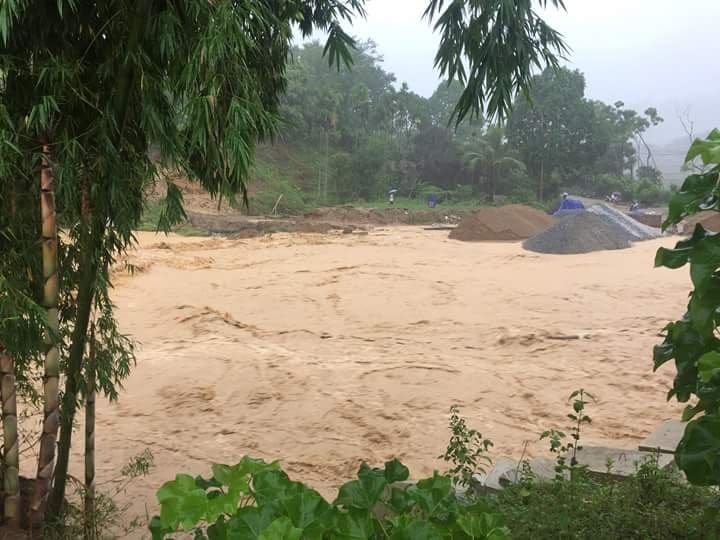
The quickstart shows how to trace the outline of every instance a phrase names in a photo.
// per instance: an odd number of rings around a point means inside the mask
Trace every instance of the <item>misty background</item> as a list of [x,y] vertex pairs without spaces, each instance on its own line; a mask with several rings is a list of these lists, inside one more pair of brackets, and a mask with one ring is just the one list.
[[[572,49],[564,65],[583,72],[587,82],[586,96],[611,103],[621,99],[629,107],[639,111],[654,106],[666,121],[646,132],[658,165],[667,183],[679,183],[683,177],[680,168],[690,140],[683,123],[697,136],[704,136],[711,128],[720,126],[720,93],[717,86],[716,61],[720,56],[720,43],[717,38],[716,24],[720,17],[720,0],[605,0],[601,2],[582,0],[566,0],[567,12],[550,9],[544,10],[544,16],[565,38]],[[429,98],[440,80],[433,65],[439,39],[422,15],[428,0],[368,0],[367,5],[368,19],[355,21],[349,32],[361,39],[370,38],[376,42],[386,70],[396,75],[398,86],[404,81],[418,94]]]

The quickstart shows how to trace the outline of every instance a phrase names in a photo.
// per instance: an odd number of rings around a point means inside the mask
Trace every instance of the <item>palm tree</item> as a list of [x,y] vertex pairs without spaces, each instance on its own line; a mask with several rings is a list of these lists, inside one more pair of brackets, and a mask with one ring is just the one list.
[[494,203],[499,181],[511,174],[525,172],[525,164],[517,158],[514,151],[507,142],[503,128],[496,126],[489,128],[480,140],[478,150],[468,151],[463,156],[466,166],[471,172],[474,182],[479,188],[480,178],[484,179],[486,194],[490,201]]

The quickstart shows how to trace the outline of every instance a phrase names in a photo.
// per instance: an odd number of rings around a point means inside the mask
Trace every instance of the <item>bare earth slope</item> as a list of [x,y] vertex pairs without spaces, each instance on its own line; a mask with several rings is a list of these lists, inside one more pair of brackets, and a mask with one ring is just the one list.
[[133,278],[118,276],[115,294],[122,328],[140,341],[139,362],[117,404],[100,406],[98,431],[99,481],[109,478],[133,455],[150,446],[159,465],[153,474],[133,485],[127,495],[137,513],[154,512],[154,489],[177,472],[207,473],[211,462],[233,462],[244,454],[281,459],[290,474],[331,494],[335,486],[352,476],[363,458],[377,464],[395,455],[408,463],[415,477],[442,465],[435,459],[444,449],[448,408],[457,402],[470,424],[495,441],[494,455],[520,455],[525,439],[533,456],[547,451],[536,439],[543,428],[566,427],[566,395],[580,386],[594,393],[600,402],[589,411],[595,420],[587,430],[587,442],[633,446],[662,420],[677,416],[679,410],[664,401],[672,371],[651,372],[651,349],[663,324],[683,311],[689,283],[684,271],[652,270],[655,248],[673,243],[673,239],[647,241],[628,250],[560,257],[525,252],[519,243],[460,243],[428,230],[398,228],[372,231],[369,235],[284,235],[246,240],[164,238],[141,233],[141,248],[130,257],[140,270]]

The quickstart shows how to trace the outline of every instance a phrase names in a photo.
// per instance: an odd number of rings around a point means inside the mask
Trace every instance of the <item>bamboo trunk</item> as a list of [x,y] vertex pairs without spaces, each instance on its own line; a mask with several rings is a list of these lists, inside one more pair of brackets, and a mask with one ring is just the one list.
[[4,503],[4,517],[7,524],[13,527],[19,527],[20,523],[19,457],[19,450],[17,420],[16,393],[14,367],[14,359],[0,345],[0,396],[2,400],[2,412],[4,447],[4,463],[5,467],[3,481],[5,498]]
[[44,391],[44,419],[40,445],[38,470],[30,507],[32,526],[39,526],[43,521],[53,473],[57,435],[59,426],[59,351],[56,341],[59,328],[58,302],[59,294],[58,265],[58,244],[54,186],[54,180],[49,159],[49,146],[45,140],[42,151],[41,181],[42,245],[44,289],[43,304],[46,311],[48,330],[45,334]]
[[85,526],[85,540],[97,540],[97,534],[95,508],[95,426],[96,378],[94,324],[91,330],[87,371],[86,421],[85,426],[85,491],[84,504]]
[[66,374],[65,389],[63,397],[60,436],[58,446],[58,456],[53,485],[47,508],[49,519],[58,519],[63,511],[68,473],[73,424],[75,416],[77,399],[82,377],[82,362],[85,351],[94,295],[94,286],[97,270],[93,256],[97,238],[102,238],[104,231],[101,227],[96,231],[91,230],[90,185],[86,180],[82,185],[82,217],[84,230],[81,241],[83,255],[80,264],[80,279],[76,301],[77,309],[74,328],[72,332]]

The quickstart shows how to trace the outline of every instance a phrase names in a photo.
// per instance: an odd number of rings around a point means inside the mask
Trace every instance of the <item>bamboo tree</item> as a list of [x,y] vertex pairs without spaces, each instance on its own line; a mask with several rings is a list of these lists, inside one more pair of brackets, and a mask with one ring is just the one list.
[[85,425],[85,494],[84,498],[85,540],[95,540],[97,536],[97,530],[95,500],[95,432],[96,372],[95,339],[94,323],[91,327],[88,361],[86,366],[87,380],[86,408]]
[[34,525],[40,524],[44,517],[53,472],[57,434],[59,425],[59,348],[57,342],[59,330],[58,302],[59,296],[57,219],[55,203],[54,179],[51,167],[48,141],[44,139],[42,147],[40,188],[41,187],[42,237],[43,277],[44,281],[43,292],[43,306],[46,310],[48,329],[45,333],[45,343],[46,349],[44,367],[44,419],[40,445],[38,469],[31,502],[31,520]]
[[5,498],[4,503],[4,516],[7,523],[15,528],[20,525],[19,462],[19,450],[17,420],[16,393],[13,357],[0,345],[0,391],[2,402],[2,411],[4,446],[4,463],[5,467],[3,481]]
[[[53,132],[52,158],[62,215],[68,231],[59,267],[53,183],[47,145],[43,148],[42,203],[44,302],[48,324],[44,372],[45,412],[37,479],[31,505],[35,522],[60,516],[68,474],[73,422],[84,381],[82,372],[90,315],[100,296],[113,326],[112,307],[106,294],[109,286],[108,263],[133,244],[147,194],[145,189],[158,170],[148,157],[149,143],[158,143],[164,157],[217,198],[246,194],[245,182],[251,169],[255,145],[277,132],[279,102],[286,85],[286,64],[295,26],[305,38],[318,29],[328,35],[326,51],[331,64],[350,63],[352,38],[342,30],[342,23],[364,13],[363,0],[288,0],[282,3],[239,0],[157,2],[152,0],[0,0],[0,103],[17,138],[18,167],[10,173],[0,167],[1,193],[16,174],[38,186],[25,167],[37,150],[28,142]],[[500,9],[497,0],[470,2],[458,12],[455,4],[432,0],[426,16],[437,21],[445,43],[437,59],[439,69],[450,79],[456,74],[468,88],[458,109],[458,119],[487,103],[501,116],[517,88],[523,90],[534,64],[557,63],[553,51],[562,50],[562,40],[533,12],[531,0],[514,0],[517,10]],[[96,387],[106,395],[115,396],[120,382],[129,370],[126,356],[106,352],[128,347],[116,334],[98,326]],[[181,191],[169,184],[161,222],[163,230],[184,217]],[[87,173],[93,177],[91,223],[81,222],[79,185]],[[59,340],[63,341],[65,383],[61,416],[58,412]],[[490,49],[505,47],[501,60],[487,59],[479,40],[495,40]],[[58,321],[58,275],[62,276],[62,319]],[[59,421],[62,425],[55,470],[53,466]],[[14,274],[24,276],[26,268],[18,264]],[[562,4],[561,0],[540,0],[541,4]],[[116,339],[113,348],[104,341]]]

